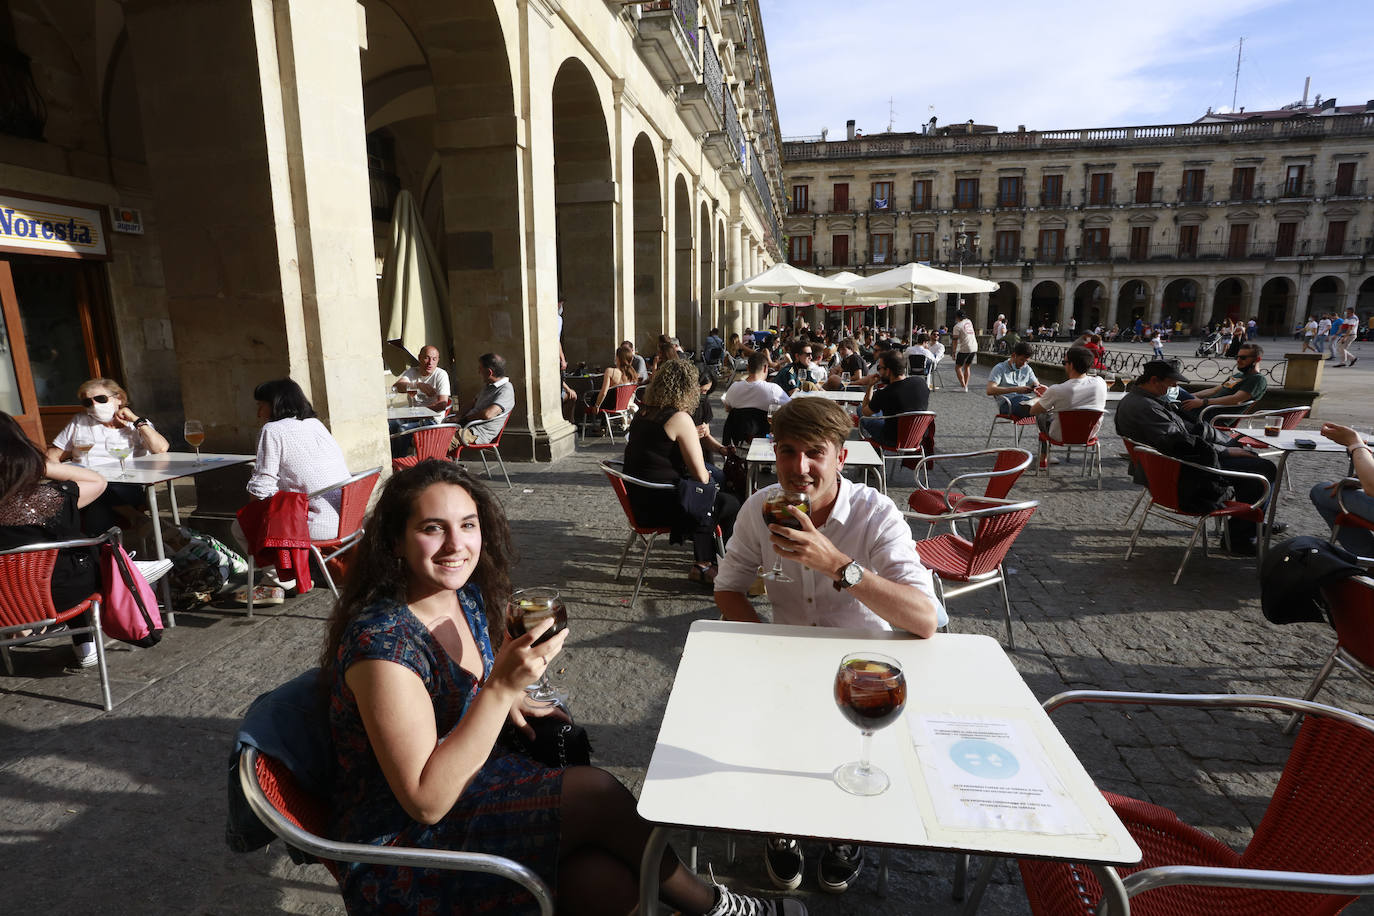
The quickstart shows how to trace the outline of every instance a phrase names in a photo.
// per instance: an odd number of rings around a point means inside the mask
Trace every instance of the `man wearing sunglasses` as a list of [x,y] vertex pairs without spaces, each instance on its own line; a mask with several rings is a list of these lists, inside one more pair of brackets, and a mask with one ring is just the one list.
[[1219,385],[1192,393],[1180,403],[1182,409],[1196,415],[1206,408],[1213,406],[1233,407],[1239,409],[1253,402],[1258,402],[1264,395],[1267,389],[1268,380],[1259,370],[1263,349],[1258,343],[1248,342],[1241,346],[1236,355],[1236,371],[1225,381]]
[[807,339],[800,339],[793,342],[790,349],[793,361],[778,372],[774,381],[790,396],[800,389],[808,391],[819,390],[827,377],[826,371],[813,362],[814,352],[812,344]]

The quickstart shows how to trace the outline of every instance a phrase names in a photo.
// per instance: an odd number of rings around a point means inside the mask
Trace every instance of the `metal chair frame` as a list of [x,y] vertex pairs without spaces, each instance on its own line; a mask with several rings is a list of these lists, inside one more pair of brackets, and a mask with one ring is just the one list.
[[[671,534],[671,527],[651,527],[640,524],[634,516],[628,495],[628,486],[636,486],[651,490],[676,490],[675,484],[651,482],[634,477],[623,472],[620,468],[624,464],[619,459],[599,462],[599,467],[611,481],[631,529],[622,552],[614,580],[619,581],[631,547],[638,537],[644,544],[644,548],[634,590],[629,607],[634,609],[641,588],[652,546],[657,536]],[[720,529],[716,529],[716,551],[718,555],[724,553]]]
[[[960,486],[966,481],[982,479],[986,481],[984,492],[975,498],[1005,498],[1019,478],[1035,459],[1029,450],[1017,448],[985,449],[970,452],[929,455],[918,459],[916,472],[918,476],[923,469],[929,480],[929,467],[939,462],[972,459],[987,456],[996,456],[999,463],[1004,455],[1017,452],[1023,457],[1014,465],[1000,470],[968,471],[952,476],[944,491],[928,488],[915,490],[908,498],[908,509],[905,513],[908,517],[927,520],[929,524],[928,536],[933,532],[936,522],[945,514],[957,511],[957,503],[974,496],[963,491]],[[919,511],[912,504],[921,493],[940,493],[944,505],[942,512],[933,515]]]
[[[1111,866],[1095,866],[1091,869],[1105,890],[1095,912],[1102,914],[1130,914],[1130,899],[1160,888],[1182,885],[1219,888],[1246,888],[1266,891],[1359,896],[1374,894],[1374,874],[1339,874],[1242,867],[1169,864],[1151,866],[1123,877]],[[1262,695],[1155,694],[1111,691],[1076,690],[1059,693],[1042,703],[1047,713],[1067,704],[1092,702],[1122,705],[1165,706],[1235,709],[1268,709],[1332,720],[1310,738],[1314,742],[1335,741],[1331,730],[1344,725],[1365,732],[1364,739],[1374,743],[1374,721],[1341,709],[1304,700]],[[1280,829],[1269,821],[1276,807],[1283,805],[1285,783],[1294,791],[1301,789],[1301,772],[1286,765],[1278,789],[1251,843],[1251,848]],[[993,872],[996,860],[989,860],[977,878],[971,901],[975,907]],[[1086,913],[1093,904],[1080,884],[1077,894]],[[1212,912],[1228,912],[1221,897]],[[1328,902],[1313,899],[1314,907]],[[1033,867],[1042,867],[1047,863],[1031,862]],[[1243,861],[1250,853],[1249,849],[1239,857]],[[1327,905],[1320,912],[1335,912]]]
[[[377,483],[382,469],[377,467],[354,475],[341,482],[329,485],[307,494],[307,501],[318,498],[336,490],[343,490],[339,512],[339,532],[335,538],[317,542],[312,540],[308,550],[316,562],[327,586],[336,599],[340,594],[327,565],[327,561],[353,548],[362,538],[364,531],[362,523],[371,494]],[[246,616],[252,618],[254,607],[255,556],[251,550],[247,551],[248,577]],[[371,478],[371,482],[361,500],[361,511],[354,495],[362,490],[357,486]],[[344,533],[343,529],[350,517],[356,517],[358,523],[351,532]]]
[[[1323,587],[1337,638],[1335,645],[1303,697],[1307,701],[1313,701],[1337,664],[1374,687],[1374,579],[1367,576],[1357,576]],[[1363,602],[1362,606],[1352,607],[1342,600],[1346,589],[1361,589],[1354,600]],[[1296,713],[1290,719],[1284,730],[1285,735],[1291,732],[1302,717]],[[1350,645],[1357,646],[1353,652]]]
[[[462,444],[460,439],[460,444],[454,447],[449,457],[455,461],[460,458],[464,450],[476,450],[484,466],[484,472],[490,480],[494,481],[485,452],[489,450],[494,453],[509,489],[513,489],[499,449],[501,439],[513,411],[505,411],[502,415],[502,424],[496,435],[490,442],[484,443]],[[459,428],[465,430],[490,420],[473,420]]]
[[535,897],[541,916],[554,916],[553,894],[539,876],[526,866],[505,857],[482,853],[397,846],[385,846],[329,840],[319,835],[320,825],[308,824],[309,813],[292,809],[286,797],[279,803],[272,799],[263,783],[263,772],[278,785],[285,779],[290,779],[290,792],[310,798],[296,783],[282,763],[252,747],[245,747],[239,758],[238,775],[245,799],[254,813],[271,832],[290,846],[330,863],[358,863],[471,872],[496,875],[518,883]]
[[1025,427],[1034,427],[1038,425],[1034,416],[1022,416],[1000,413],[994,413],[985,443],[985,448],[989,447],[995,430],[999,423],[1004,423],[1012,425],[1014,446],[1020,447],[1021,439]]
[[[1048,432],[1041,430],[1037,433],[1040,446],[1040,456],[1039,473],[1048,474],[1048,462],[1050,446],[1066,446],[1066,457],[1071,457],[1073,446],[1082,446],[1085,456],[1080,476],[1086,477],[1091,468],[1095,467],[1097,476],[1097,488],[1101,490],[1102,478],[1100,432],[1102,422],[1105,417],[1105,410],[1079,408],[1058,411],[1063,440],[1055,440]],[[1095,420],[1082,437],[1083,441],[1069,441],[1069,437],[1081,431],[1075,427],[1072,434],[1065,429],[1066,425],[1086,421],[1089,416],[1096,416]]]
[[[1208,555],[1206,524],[1209,519],[1228,517],[1237,513],[1223,509],[1201,514],[1191,513],[1158,501],[1153,486],[1148,481],[1148,471],[1146,487],[1149,501],[1132,534],[1125,559],[1130,560],[1144,524],[1152,515],[1185,528],[1193,528],[1187,548],[1172,582],[1177,584],[1201,533],[1204,557]],[[1231,503],[1232,508],[1238,505],[1248,506],[1250,510],[1258,514],[1257,524],[1264,524],[1264,509],[1270,497],[1271,484],[1262,474],[1214,468],[1170,457],[1152,448],[1133,442],[1133,454],[1154,456],[1177,465],[1232,479],[1251,479],[1263,482],[1263,495],[1254,503]],[[1260,536],[1257,540],[1259,553],[1258,562],[1262,564],[1265,551],[1265,539]],[[1229,539],[1223,528],[1223,540]]]
[[[874,418],[898,421],[897,446],[888,446],[864,435],[862,424],[858,427],[862,438],[869,442],[882,459],[880,475],[881,489],[886,492],[888,479],[887,464],[888,460],[903,461],[909,458],[918,458],[926,456],[922,444],[928,426],[933,424],[937,415],[935,411],[910,411],[889,415],[875,416]],[[921,478],[916,476],[917,485],[921,486]],[[930,418],[924,424],[919,418]],[[916,442],[914,447],[908,443]]]
[[[104,711],[109,712],[112,706],[101,616],[102,594],[98,591],[72,608],[58,610],[51,601],[51,576],[59,551],[68,548],[94,547],[120,542],[120,529],[114,527],[96,537],[30,544],[0,552],[0,615],[0,657],[9,676],[15,674],[9,647],[86,633],[93,634]],[[92,624],[83,626],[68,625],[59,631],[17,635],[26,630],[38,630],[73,620],[89,609]],[[30,608],[36,608],[39,616],[34,616]]]
[[[971,568],[981,556],[979,549],[985,519],[1030,510],[1031,514],[1039,505],[1039,501],[970,497],[961,504],[973,504],[976,508],[960,509],[935,517],[902,510],[904,516],[929,522],[934,518],[934,524],[949,520],[952,528],[959,521],[975,522],[973,537],[967,540],[968,562]],[[1003,563],[1000,558],[994,568],[982,573],[961,576],[959,580],[965,584],[947,589],[939,572],[931,567],[937,597],[945,605],[949,599],[992,585],[998,585],[1003,601],[1008,650],[1015,651],[1010,602]],[[1026,520],[1009,538],[1002,553],[1004,557],[1029,520],[1028,514]],[[916,548],[919,555],[923,543],[958,535],[941,535],[916,541]]]
[[613,445],[616,439],[612,425],[613,420],[620,422],[623,429],[627,430],[632,416],[629,409],[632,402],[638,402],[638,393],[643,387],[636,381],[614,386],[609,390],[615,397],[615,407],[610,410],[604,409],[594,400],[600,396],[600,391],[589,391],[588,395],[592,400],[588,401],[580,427],[580,441],[585,442],[589,425],[595,424],[598,418],[604,422],[607,433]]

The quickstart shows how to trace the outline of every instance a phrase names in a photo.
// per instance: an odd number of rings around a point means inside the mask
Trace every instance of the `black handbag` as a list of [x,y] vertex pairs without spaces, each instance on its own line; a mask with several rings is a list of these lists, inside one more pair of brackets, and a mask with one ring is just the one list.
[[[561,768],[590,764],[592,749],[586,728],[557,716],[526,717],[526,722],[534,730],[534,738],[530,739],[523,731],[508,723],[504,730],[504,736],[513,747],[546,767]],[[571,713],[560,703],[560,708],[571,717]]]
[[679,478],[677,482],[678,502],[684,516],[699,525],[710,520],[713,514],[719,487],[715,481],[700,482],[690,478]]

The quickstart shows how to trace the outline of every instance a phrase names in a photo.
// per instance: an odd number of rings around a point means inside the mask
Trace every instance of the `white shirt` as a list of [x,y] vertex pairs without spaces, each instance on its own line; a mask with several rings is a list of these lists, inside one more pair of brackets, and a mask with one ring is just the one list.
[[[302,419],[286,418],[265,423],[258,441],[255,472],[247,484],[248,493],[259,500],[269,498],[280,490],[307,493],[346,480],[350,475],[343,453],[331,434],[317,418]],[[337,490],[310,501],[308,513],[310,537],[315,540],[334,538],[338,531],[338,511],[341,495]]]
[[1062,440],[1062,430],[1059,416],[1057,411],[1071,409],[1105,409],[1107,388],[1104,380],[1099,376],[1084,375],[1049,387],[1039,398],[1039,404],[1048,411],[1056,411],[1051,420],[1050,435],[1056,440]]
[[733,383],[722,397],[722,404],[731,409],[752,408],[767,410],[771,407],[787,404],[791,399],[776,383],[765,381],[750,381],[746,380]]
[[927,348],[930,353],[936,362],[943,358],[946,351],[945,346],[941,343],[936,341],[929,344]]
[[1324,335],[1329,335],[1331,328],[1331,322],[1329,318],[1324,318],[1319,321],[1317,329],[1317,333],[1319,336]]
[[[64,451],[69,449],[74,434],[77,429],[85,430],[94,443],[87,456],[87,460],[117,461],[108,451],[108,444],[126,430],[135,446],[132,457],[140,457],[148,454],[141,432],[133,428],[132,424],[118,428],[110,428],[84,412],[75,415],[67,425],[53,439],[52,445]],[[148,425],[151,429],[151,420]]]
[[[840,478],[838,496],[825,523],[819,529],[841,552],[885,579],[915,587],[936,603],[939,625],[947,625],[947,614],[936,598],[931,571],[921,564],[909,527],[891,499],[875,489]],[[849,590],[836,590],[829,575],[807,569],[794,560],[782,558],[782,568],[793,582],[771,581],[768,586],[774,623],[890,630],[892,625],[859,602]],[[772,548],[763,512],[763,502],[776,485],[755,492],[742,506],[715,581],[715,590],[746,594],[757,577],[760,565],[771,567],[778,555]]]
[[976,353],[978,349],[976,334],[972,321],[966,318],[958,321],[952,330],[957,346],[957,352],[964,353]]
[[450,397],[451,391],[449,378],[445,370],[437,367],[427,375],[422,375],[419,366],[406,369],[400,377],[413,383],[422,383],[432,386],[436,391],[434,397],[417,391],[415,401],[417,406],[429,407],[441,400]]
[[1304,326],[1303,331],[1305,335],[1310,336],[1317,332],[1318,325],[1315,320],[1310,319]]
[[1000,340],[1006,335],[1006,324],[1000,319],[993,324],[993,331],[995,339]]

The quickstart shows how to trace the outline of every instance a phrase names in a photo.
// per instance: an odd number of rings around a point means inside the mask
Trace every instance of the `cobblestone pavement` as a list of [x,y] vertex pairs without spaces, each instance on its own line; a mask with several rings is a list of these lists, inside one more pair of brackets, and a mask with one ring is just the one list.
[[[238,720],[253,697],[314,663],[329,605],[327,592],[318,591],[251,619],[215,612],[183,614],[158,648],[109,653],[116,708],[107,715],[90,705],[99,694],[93,671],[64,672],[65,646],[16,650],[17,676],[0,679],[0,839],[7,868],[3,910],[157,914],[342,913],[336,892],[321,866],[294,867],[276,845],[256,854],[231,854],[222,843],[227,756]],[[1137,558],[1126,564],[1122,519],[1139,492],[1126,478],[1118,439],[1105,437],[1101,490],[1073,462],[1023,477],[1015,493],[1042,501],[1040,510],[1008,559],[1017,646],[1012,659],[1040,699],[1069,688],[1301,695],[1333,642],[1325,625],[1270,626],[1260,615],[1254,560],[1195,555],[1178,586],[1169,584],[1186,540],[1180,529],[1148,525]],[[715,615],[709,594],[685,581],[686,549],[665,547],[656,552],[638,608],[627,608],[631,584],[612,581],[624,531],[623,516],[595,463],[620,451],[605,440],[594,440],[576,456],[552,466],[513,465],[514,490],[502,490],[523,558],[513,576],[517,584],[560,583],[571,597],[572,637],[554,672],[595,741],[596,761],[638,790],[689,624]],[[1101,786],[1172,806],[1186,819],[1242,846],[1262,814],[1289,746],[1279,716],[1198,711],[1099,710],[1058,713],[1055,719]],[[952,856],[905,851],[895,854],[890,897],[878,899],[873,867],[842,898],[815,893],[813,872],[804,886],[811,913],[957,912],[949,897]],[[982,447],[992,409],[988,398],[947,388],[933,393],[941,452]],[[1281,515],[1297,533],[1321,531],[1305,492],[1317,481],[1344,473],[1343,458],[1309,453],[1291,461],[1293,490],[1282,494]],[[743,838],[738,863],[727,862],[723,838],[706,837],[700,859],[734,884],[765,885],[756,839]],[[953,629],[1002,637],[1002,622],[990,589],[952,601]],[[1028,912],[1015,868],[1002,865],[982,912],[1016,914]],[[1321,699],[1374,715],[1374,693],[1337,672]],[[1360,400],[1353,372],[1348,395],[1328,402],[1327,415]]]

